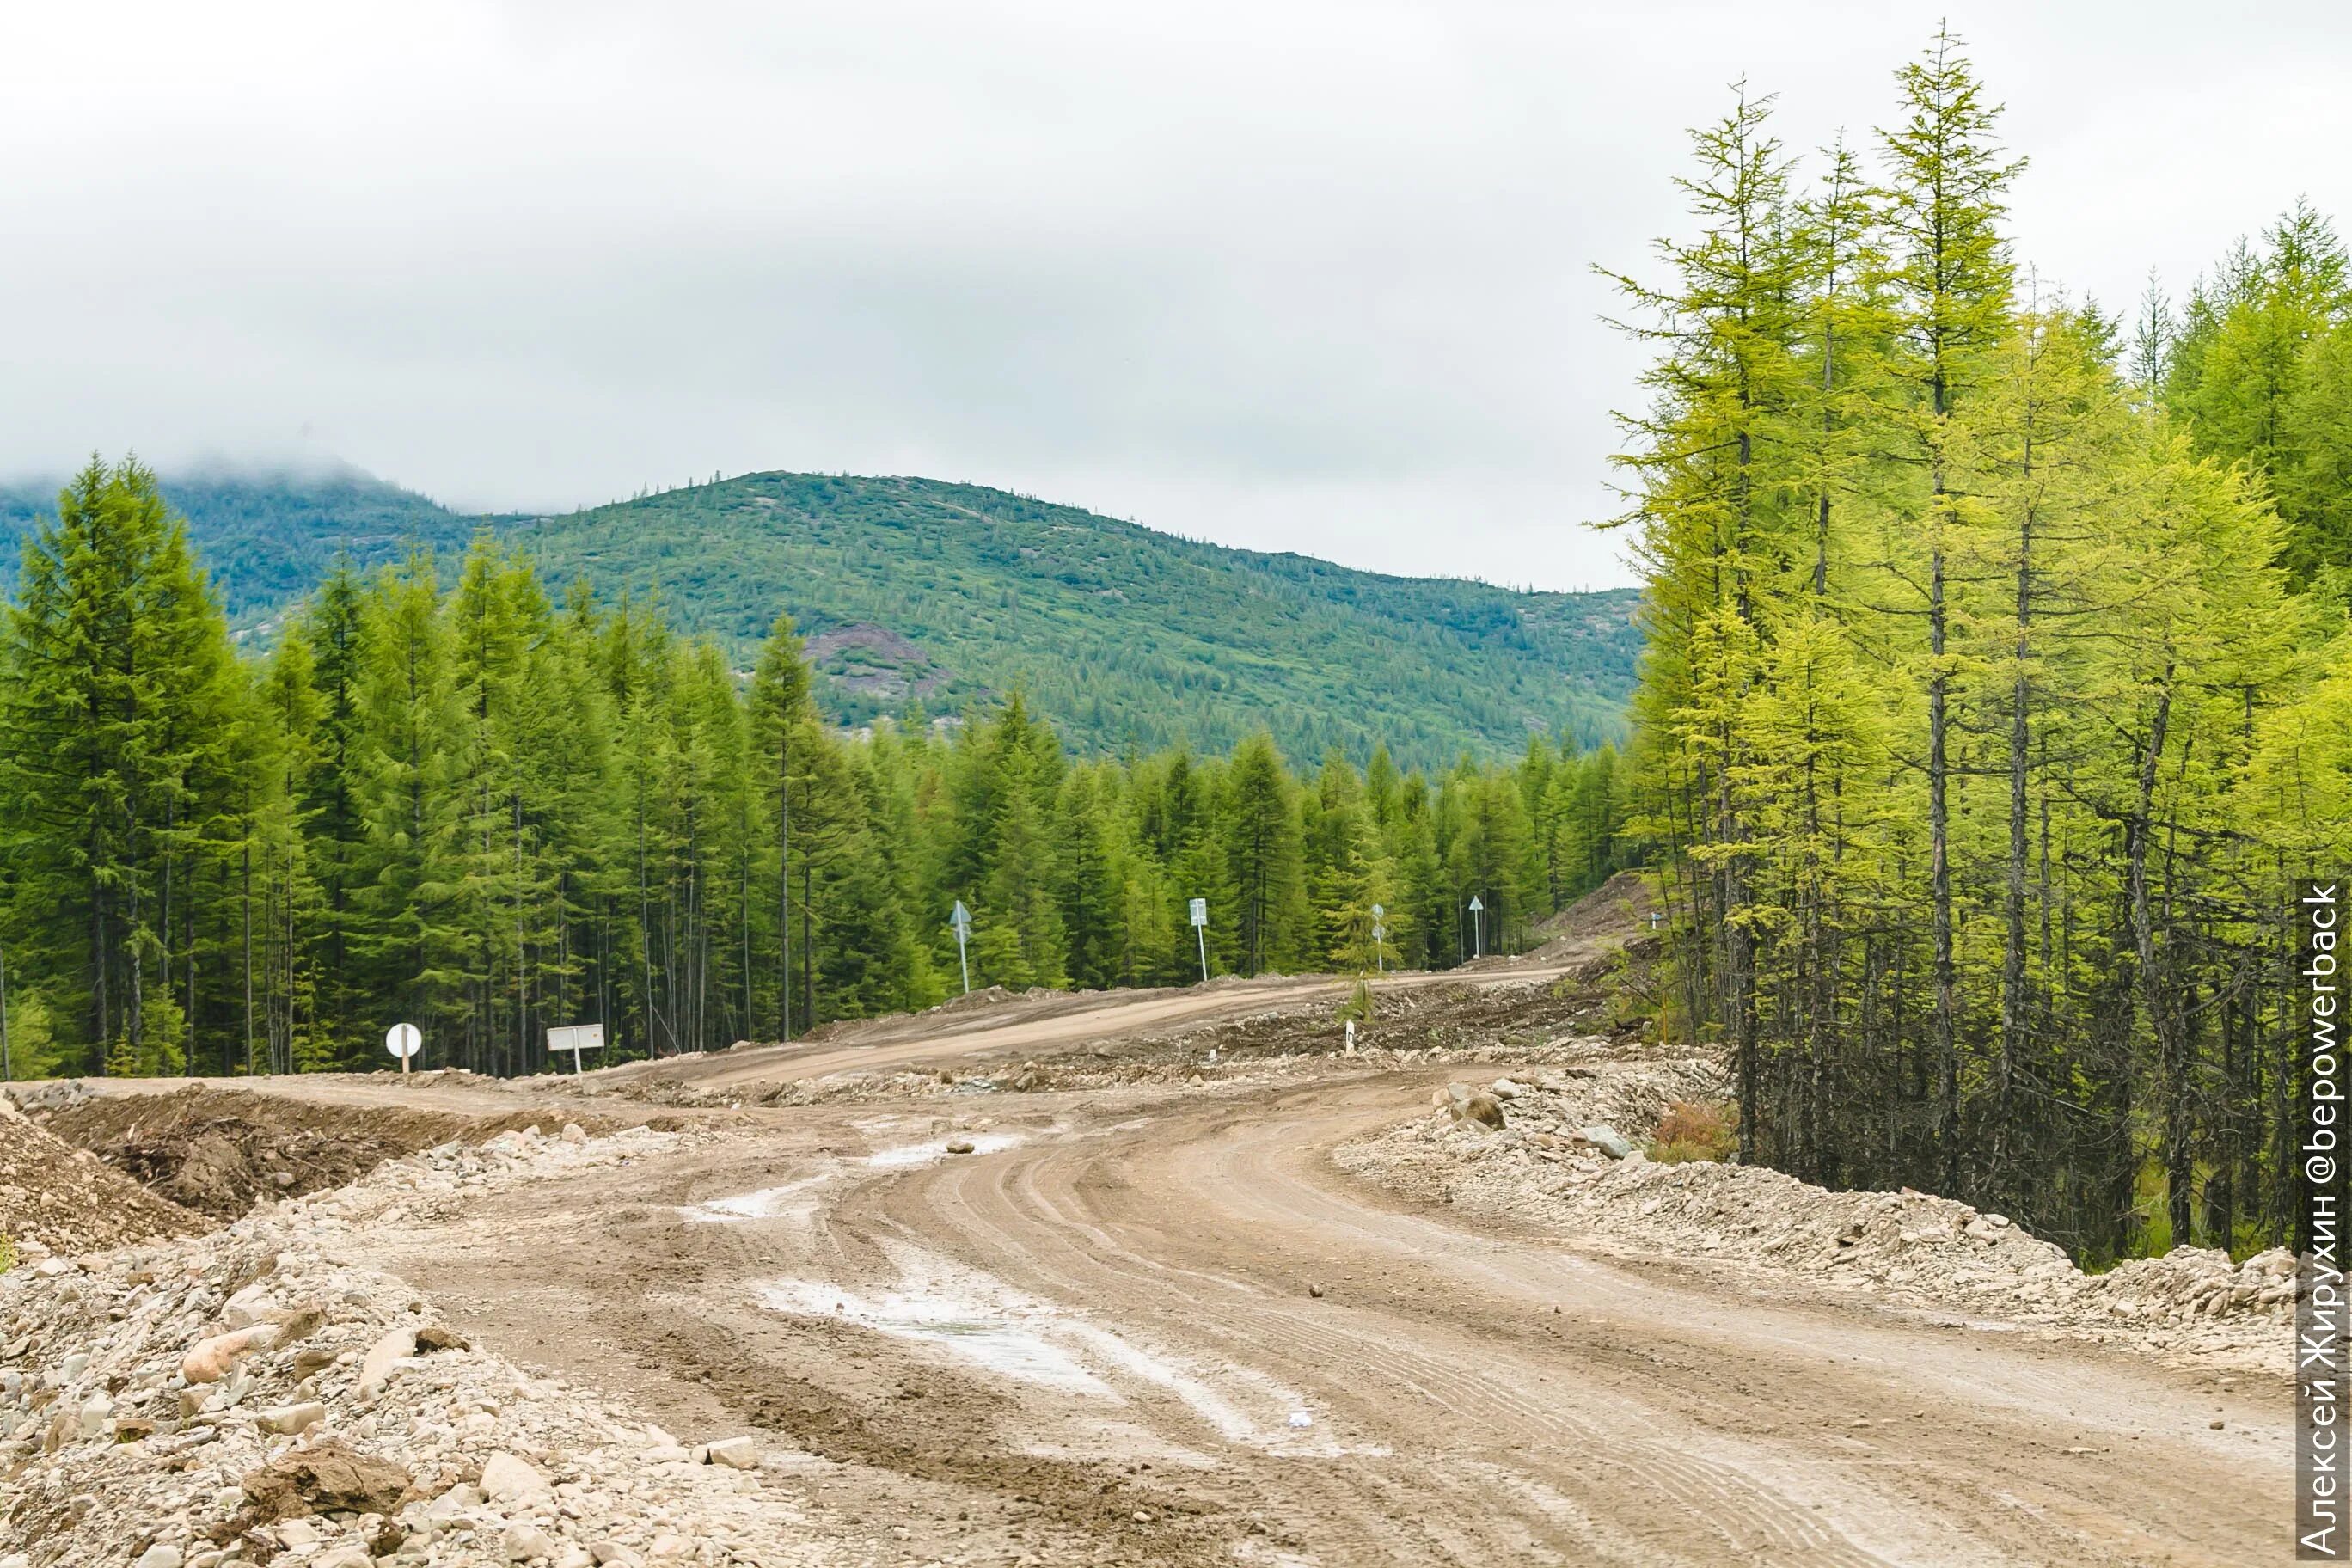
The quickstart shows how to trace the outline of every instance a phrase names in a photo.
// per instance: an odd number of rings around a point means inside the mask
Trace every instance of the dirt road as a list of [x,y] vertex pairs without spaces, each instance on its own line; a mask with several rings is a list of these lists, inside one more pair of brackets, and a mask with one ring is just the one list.
[[[1299,1014],[1335,1005],[1355,982],[1315,975],[1221,980],[1202,986],[1076,993],[1036,993],[969,1012],[953,1007],[832,1025],[818,1039],[664,1057],[573,1075],[560,1068],[539,1078],[500,1080],[423,1068],[415,1073],[309,1073],[263,1078],[91,1079],[79,1080],[91,1094],[146,1097],[187,1086],[276,1095],[310,1103],[430,1110],[481,1116],[543,1107],[618,1112],[609,1097],[660,1079],[705,1090],[743,1089],[837,1074],[954,1064],[970,1066],[1084,1045],[1108,1044],[1273,1013]],[[1445,973],[1407,972],[1372,982],[1376,995],[1385,998],[1433,991],[1466,992],[1524,987],[1559,980],[1592,961],[1598,943],[1546,960],[1497,960]]]
[[1631,1268],[1406,1205],[1349,1182],[1325,1157],[1334,1143],[1416,1109],[1427,1079],[1338,1070],[1303,1088],[1184,1097],[1156,1090],[1032,1104],[968,1134],[976,1152],[951,1155],[933,1118],[856,1110],[766,1114],[761,1131],[700,1145],[661,1167],[507,1200],[456,1221],[372,1237],[371,1247],[518,1360],[628,1393],[687,1430],[753,1421],[838,1464],[843,1506],[904,1530],[910,1563],[961,1551],[968,1561],[1562,1563],[2253,1563],[2282,1559],[2290,1428],[2275,1388],[2238,1391],[2130,1357],[1911,1322],[1852,1306],[1750,1293],[1733,1279]]
[[[819,1041],[740,1048],[722,1053],[636,1062],[588,1076],[599,1086],[662,1077],[709,1089],[950,1062],[973,1063],[1225,1022],[1266,1012],[1292,1012],[1337,1003],[1355,983],[1332,976],[1284,976],[1151,990],[1031,994],[969,1014],[950,1008],[835,1026]],[[1372,982],[1376,996],[1388,997],[1432,989],[1517,986],[1559,979],[1592,957],[1590,952],[1548,962],[1489,961],[1488,966],[1442,973],[1408,972]]]
[[[517,1362],[605,1391],[681,1433],[763,1428],[809,1465],[809,1505],[876,1561],[922,1563],[2247,1564],[2285,1561],[2292,1414],[2283,1383],[2168,1368],[2150,1356],[1907,1313],[1684,1258],[1626,1256],[1407,1199],[1341,1172],[1332,1149],[1426,1109],[1439,1069],[1322,1057],[1204,1084],[1182,1070],[1076,1092],[888,1095],[759,1109],[748,1090],[831,1073],[1029,1055],[1201,1053],[1165,1032],[1296,1009],[1286,1049],[1328,1050],[1330,981],[1285,980],[1121,996],[1037,998],[865,1025],[822,1041],[611,1069],[591,1082],[319,1077],[250,1085],[311,1102],[505,1116],[532,1107],[652,1115],[640,1095],[661,1078],[745,1095],[676,1114],[700,1134],[667,1155],[369,1223],[356,1245],[429,1294],[464,1328]],[[1414,1039],[1538,1039],[1559,1027],[1562,987],[1511,984],[1575,970],[1592,956],[1571,944],[1545,965],[1391,982]]]

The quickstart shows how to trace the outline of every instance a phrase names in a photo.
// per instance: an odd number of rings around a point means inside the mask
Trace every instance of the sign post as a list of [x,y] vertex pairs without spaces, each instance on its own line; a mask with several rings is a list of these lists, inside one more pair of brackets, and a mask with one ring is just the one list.
[[954,902],[950,921],[958,944],[964,994],[969,995],[971,991],[967,946],[971,922],[970,912],[962,901],[959,899]]
[[421,1049],[421,1033],[414,1024],[400,1023],[394,1025],[387,1031],[385,1041],[388,1051],[399,1059],[404,1075],[411,1070],[411,1060]]
[[567,1049],[573,1053],[575,1077],[582,1072],[582,1052],[590,1049],[604,1049],[605,1043],[602,1023],[569,1026],[551,1026],[547,1031],[547,1042],[550,1054]]
[[1205,928],[1208,917],[1206,899],[1198,897],[1189,900],[1190,923],[1195,928],[1200,954],[1202,983],[1208,981],[1209,973],[1205,952]]
[[1474,957],[1483,957],[1483,910],[1485,907],[1480,897],[1474,894],[1468,907],[1474,917]]
[[1372,933],[1375,945],[1376,965],[1379,972],[1384,974],[1384,945],[1387,932],[1384,923],[1385,910],[1383,905],[1376,903],[1371,906]]

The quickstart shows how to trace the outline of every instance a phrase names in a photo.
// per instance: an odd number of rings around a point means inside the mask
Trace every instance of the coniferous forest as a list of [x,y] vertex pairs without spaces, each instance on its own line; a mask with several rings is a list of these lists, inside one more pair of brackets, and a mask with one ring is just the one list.
[[2005,203],[2024,163],[2000,142],[1998,108],[1953,39],[1901,69],[1885,127],[1866,141],[1800,157],[1774,136],[1772,100],[1744,94],[1693,139],[1686,192],[1696,237],[1662,245],[1649,271],[1622,279],[1625,325],[1654,349],[1642,406],[1627,418],[1628,531],[1651,577],[1649,648],[1631,757],[1633,827],[1654,847],[1675,912],[1675,1033],[1720,1041],[1736,1081],[1743,1155],[1834,1186],[1917,1186],[2000,1209],[2089,1258],[2204,1244],[2242,1249],[2290,1236],[2297,1036],[2290,1026],[2293,879],[2352,867],[2352,292],[2342,243],[2321,214],[2297,205],[2173,303],[2156,288],[2125,313],[2061,292],[2011,246]]
[[[1017,695],[954,723],[845,732],[818,715],[801,641],[782,618],[750,671],[732,669],[715,643],[678,637],[643,605],[602,603],[585,583],[552,596],[526,559],[484,534],[445,591],[429,552],[369,574],[334,569],[266,658],[240,658],[185,532],[142,467],[91,461],[29,542],[0,650],[0,944],[9,1073],[161,1074],[389,1068],[384,1029],[408,1020],[425,1032],[424,1063],[509,1075],[545,1068],[548,1025],[604,1021],[617,1059],[794,1037],[825,1021],[937,1004],[963,986],[949,911],[969,907],[972,985],[1105,987],[1196,981],[1201,961],[1186,902],[1206,897],[1213,973],[1454,964],[1472,952],[1467,899],[1483,894],[1490,952],[1620,864],[1614,751],[1565,756],[1538,737],[1514,765],[1402,773],[1379,748],[1359,765],[1334,752],[1301,778],[1263,733],[1231,752],[1076,759]],[[1374,946],[1372,905],[1384,906],[1386,942]]]

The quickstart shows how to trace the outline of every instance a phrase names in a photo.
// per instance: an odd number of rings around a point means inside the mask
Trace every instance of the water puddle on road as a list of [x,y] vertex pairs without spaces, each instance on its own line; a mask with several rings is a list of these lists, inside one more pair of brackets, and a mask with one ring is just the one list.
[[822,1172],[781,1185],[683,1206],[678,1211],[682,1218],[693,1223],[728,1223],[793,1216],[814,1212],[815,1190],[830,1178],[830,1173]]
[[806,1319],[830,1321],[934,1346],[995,1374],[1067,1395],[1119,1405],[1130,1404],[1129,1392],[1171,1395],[1227,1442],[1297,1458],[1383,1453],[1384,1449],[1343,1446],[1296,1420],[1305,1403],[1300,1395],[1250,1369],[1229,1367],[1209,1372],[1146,1348],[1113,1330],[1016,1290],[1003,1281],[908,1243],[884,1240],[882,1247],[899,1277],[894,1286],[865,1291],[808,1279],[774,1279],[757,1287],[758,1299],[772,1310]]
[[[887,1169],[907,1168],[939,1163],[950,1158],[992,1153],[1020,1145],[1024,1140],[1020,1134],[987,1133],[939,1138],[921,1143],[885,1148],[865,1157],[867,1166]],[[951,1156],[948,1144],[954,1141],[969,1142],[971,1149]]]
[[[814,1173],[774,1186],[679,1206],[677,1214],[690,1223],[732,1223],[784,1218],[810,1221],[817,1209],[819,1190],[853,1169],[911,1170],[957,1158],[992,1153],[1022,1145],[1027,1137],[1017,1133],[947,1133],[919,1143],[886,1147],[853,1160],[833,1160]],[[970,1149],[950,1153],[950,1142],[969,1142]]]
[[1049,1334],[1054,1308],[1016,1296],[982,1276],[948,1267],[908,1268],[898,1288],[866,1295],[834,1285],[789,1279],[771,1281],[759,1288],[760,1300],[769,1309],[795,1316],[831,1320],[888,1335],[936,1344],[1001,1375],[1076,1394],[1116,1400],[1116,1394]]

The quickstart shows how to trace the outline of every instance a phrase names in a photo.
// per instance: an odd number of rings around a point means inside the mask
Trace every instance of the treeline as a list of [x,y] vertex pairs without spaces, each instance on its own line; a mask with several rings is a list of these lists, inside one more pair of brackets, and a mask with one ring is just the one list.
[[384,1029],[404,1019],[425,1031],[424,1064],[511,1074],[545,1067],[548,1025],[602,1020],[618,1055],[664,1054],[796,1036],[818,1022],[935,1004],[962,985],[949,910],[970,908],[973,985],[1133,986],[1199,978],[1188,900],[1208,900],[1207,962],[1214,973],[1453,965],[1482,940],[1465,904],[1480,894],[1487,952],[1519,944],[1532,923],[1622,864],[1614,752],[1566,756],[1538,737],[1517,764],[1403,773],[1378,749],[1361,770],[1335,752],[1302,780],[1262,733],[1219,759],[1176,751],[1115,760],[1075,760],[1017,696],[961,724],[845,735],[817,714],[800,640],[781,618],[751,671],[731,669],[714,644],[679,638],[644,604],[603,604],[583,584],[553,602],[526,559],[480,537],[445,592],[428,552],[369,574],[339,566],[261,660],[239,658],[184,530],[141,467],[91,462],[29,544],[0,647],[0,1004],[11,1072],[231,1073],[389,1067]]
[[2343,248],[2321,216],[2299,206],[2174,311],[2155,292],[2128,325],[2021,270],[2003,227],[2005,195],[2020,168],[1996,140],[1997,111],[1952,39],[1898,72],[1898,112],[1868,149],[1832,146],[1800,170],[1770,132],[1770,100],[1746,98],[1696,137],[1686,190],[1700,234],[1662,247],[1656,284],[1624,280],[1637,330],[1656,346],[1645,409],[1629,419],[1633,531],[1648,567],[1651,644],[1636,710],[1635,825],[1670,868],[1677,1029],[1722,1040],[1735,1067],[1744,1155],[1835,1186],[1924,1186],[2003,1210],[2093,1259],[2195,1242],[2245,1249],[2291,1236],[2296,1073],[2289,904],[2297,875],[2352,867],[2352,646],[2344,614],[2352,545],[2352,313]]

